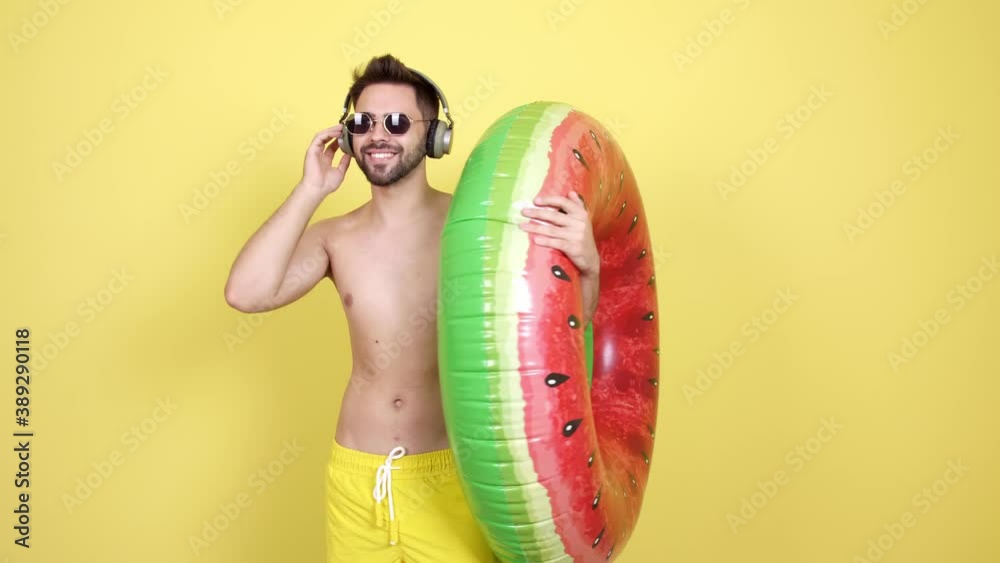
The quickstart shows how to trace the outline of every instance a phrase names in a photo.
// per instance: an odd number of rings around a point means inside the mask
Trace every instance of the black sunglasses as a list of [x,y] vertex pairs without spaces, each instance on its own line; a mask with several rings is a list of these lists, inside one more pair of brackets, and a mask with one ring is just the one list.
[[[382,121],[384,127],[387,132],[392,135],[402,135],[406,133],[413,122],[432,121],[427,119],[413,119],[401,112],[393,112],[385,115]],[[345,119],[344,124],[348,132],[354,135],[362,135],[367,133],[372,129],[375,120],[374,115],[364,112],[357,112],[350,115]]]

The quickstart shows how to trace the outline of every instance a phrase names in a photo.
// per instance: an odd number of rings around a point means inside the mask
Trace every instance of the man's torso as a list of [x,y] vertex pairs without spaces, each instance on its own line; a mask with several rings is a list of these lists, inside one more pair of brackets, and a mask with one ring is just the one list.
[[440,238],[451,196],[437,191],[434,203],[394,227],[376,226],[364,206],[340,218],[332,224],[326,243],[331,262],[332,277],[338,292],[349,327],[353,366],[349,382],[342,403],[336,436],[337,441],[345,447],[373,453],[384,453],[401,444],[412,454],[449,448],[442,411],[438,376],[436,320]]

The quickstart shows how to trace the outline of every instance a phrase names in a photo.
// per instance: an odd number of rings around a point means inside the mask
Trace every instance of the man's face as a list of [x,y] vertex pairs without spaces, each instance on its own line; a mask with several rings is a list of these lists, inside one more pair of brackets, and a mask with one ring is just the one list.
[[426,153],[425,145],[427,122],[414,121],[404,135],[389,135],[383,124],[385,115],[395,112],[405,113],[412,120],[424,119],[418,108],[413,86],[399,84],[373,84],[363,90],[355,105],[355,111],[368,113],[374,117],[373,127],[365,134],[353,136],[353,149],[358,163],[370,183],[377,186],[389,186],[406,177],[421,163]]

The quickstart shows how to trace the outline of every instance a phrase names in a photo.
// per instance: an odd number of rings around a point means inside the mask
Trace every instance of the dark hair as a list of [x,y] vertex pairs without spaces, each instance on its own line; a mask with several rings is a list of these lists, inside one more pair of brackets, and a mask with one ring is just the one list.
[[423,79],[404,65],[400,60],[389,54],[372,58],[367,64],[362,73],[356,68],[353,73],[354,82],[349,92],[351,101],[356,103],[364,88],[372,84],[389,83],[410,85],[414,88],[418,107],[423,115],[423,119],[435,119],[438,115],[438,100],[435,90]]

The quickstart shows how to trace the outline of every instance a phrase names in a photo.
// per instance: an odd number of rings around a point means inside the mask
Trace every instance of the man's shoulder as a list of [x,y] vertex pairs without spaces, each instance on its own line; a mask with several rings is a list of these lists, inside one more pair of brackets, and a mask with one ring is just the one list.
[[310,226],[321,232],[326,236],[335,236],[345,234],[349,231],[356,228],[361,225],[362,217],[362,211],[366,204],[364,204],[356,208],[343,214],[329,217],[317,221]]

